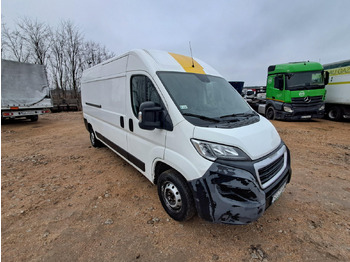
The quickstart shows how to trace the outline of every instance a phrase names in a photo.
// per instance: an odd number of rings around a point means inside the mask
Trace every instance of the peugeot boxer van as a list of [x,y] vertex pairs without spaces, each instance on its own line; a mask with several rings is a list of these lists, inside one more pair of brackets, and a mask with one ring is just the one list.
[[280,196],[291,177],[290,156],[288,149],[271,123],[252,109],[229,83],[214,69],[198,59],[163,51],[147,50],[135,50],[109,60],[84,71],[81,86],[84,121],[93,147],[104,145],[108,147],[133,166],[153,183],[157,185],[160,202],[169,216],[178,221],[188,220],[197,213],[203,219],[214,222],[230,224],[246,224],[258,219],[265,211]]

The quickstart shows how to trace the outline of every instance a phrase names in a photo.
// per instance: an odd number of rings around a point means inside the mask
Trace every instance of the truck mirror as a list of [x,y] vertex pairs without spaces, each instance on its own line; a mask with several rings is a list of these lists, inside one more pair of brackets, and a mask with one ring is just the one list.
[[330,72],[326,71],[324,73],[324,84],[327,85],[328,85],[329,81],[329,73]]
[[148,102],[143,102],[140,106],[138,115],[139,123],[139,127],[142,129],[149,130],[153,130],[156,128],[161,128],[162,124],[162,119],[163,111],[162,107],[158,106],[153,102],[151,101],[146,101]]

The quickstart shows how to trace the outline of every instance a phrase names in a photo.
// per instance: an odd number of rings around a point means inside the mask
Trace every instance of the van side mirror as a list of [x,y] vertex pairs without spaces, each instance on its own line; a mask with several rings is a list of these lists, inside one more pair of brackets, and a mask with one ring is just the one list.
[[139,126],[141,129],[150,130],[154,130],[155,128],[164,129],[170,131],[174,130],[173,129],[173,125],[169,115],[166,110],[161,107],[162,106],[157,106],[154,102],[150,101],[146,101],[148,102],[143,102],[140,106],[138,116],[139,122]]
[[274,88],[281,90],[283,90],[284,83],[283,78],[282,76],[277,76],[275,77]]
[[161,122],[163,110],[160,106],[156,106],[154,102],[150,101],[146,101],[148,102],[143,102],[140,106],[138,115],[139,123],[139,127],[142,129],[150,130],[154,130],[155,128],[159,128],[162,126]]

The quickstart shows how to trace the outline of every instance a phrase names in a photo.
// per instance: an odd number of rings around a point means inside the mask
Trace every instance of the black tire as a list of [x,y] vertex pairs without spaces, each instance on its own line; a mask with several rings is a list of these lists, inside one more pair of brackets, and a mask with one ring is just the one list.
[[190,219],[196,214],[196,210],[192,194],[186,180],[176,171],[171,169],[163,172],[159,177],[157,182],[158,192],[159,197],[163,207],[170,217],[177,221],[185,221]]
[[28,118],[32,121],[30,122],[34,122],[38,121],[38,115],[33,115],[35,116],[31,116]]
[[327,114],[327,115],[330,120],[337,121],[341,120],[343,117],[341,108],[336,106],[334,106],[330,108]]
[[92,128],[89,129],[90,137],[90,141],[92,146],[98,148],[103,146],[103,145],[100,140],[98,140]]
[[266,113],[266,118],[270,120],[274,120],[276,116],[276,114],[275,110],[273,106],[271,106],[267,108]]

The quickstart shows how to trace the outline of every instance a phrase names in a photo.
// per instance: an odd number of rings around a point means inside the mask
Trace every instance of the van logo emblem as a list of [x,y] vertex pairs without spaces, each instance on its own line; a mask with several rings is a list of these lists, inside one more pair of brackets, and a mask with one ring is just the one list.
[[299,97],[301,97],[305,96],[305,92],[304,91],[300,91],[299,93]]
[[308,96],[304,98],[305,103],[310,103],[311,101],[311,97]]

